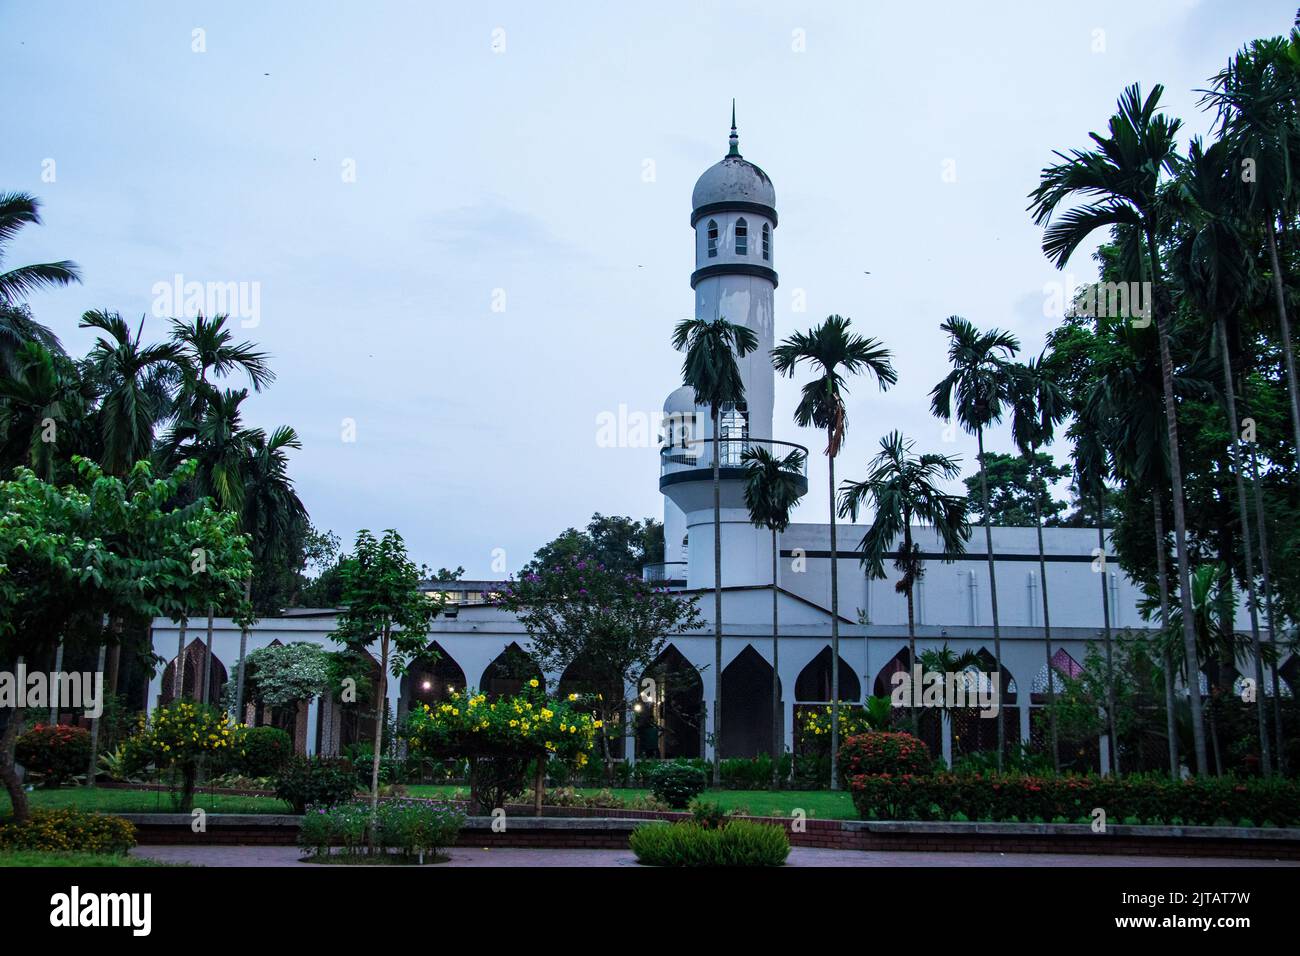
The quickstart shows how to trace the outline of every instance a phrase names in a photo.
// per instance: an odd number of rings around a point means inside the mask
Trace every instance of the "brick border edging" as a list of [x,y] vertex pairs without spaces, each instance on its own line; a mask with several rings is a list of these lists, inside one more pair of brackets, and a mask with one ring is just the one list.
[[[1105,834],[1093,834],[1088,824],[934,823],[903,821],[806,820],[802,832],[793,831],[794,821],[785,818],[747,817],[754,821],[784,826],[793,845],[814,848],[927,852],[1047,853],[1257,859],[1300,861],[1300,829],[1111,826]],[[508,815],[505,832],[493,832],[491,817],[469,817],[457,843],[462,846],[627,849],[629,832],[646,821],[683,819],[690,814],[653,811],[621,811],[622,816],[596,815],[599,810],[576,816],[561,815],[567,808],[549,808],[557,812],[542,816]],[[289,814],[208,814],[206,833],[193,833],[190,814],[118,814],[136,825],[139,844],[294,845],[301,817]]]

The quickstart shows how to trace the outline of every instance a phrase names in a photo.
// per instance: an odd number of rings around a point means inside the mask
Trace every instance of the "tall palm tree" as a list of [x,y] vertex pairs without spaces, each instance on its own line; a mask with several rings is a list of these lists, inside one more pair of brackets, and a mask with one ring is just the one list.
[[16,352],[14,376],[0,374],[0,463],[6,469],[21,464],[29,467],[46,482],[57,481],[57,463],[68,460],[78,448],[80,427],[86,416],[89,389],[72,362],[35,341],[28,341]]
[[[1015,373],[1011,359],[1020,349],[1019,341],[1013,334],[997,329],[981,331],[963,317],[953,316],[940,325],[949,337],[948,359],[953,370],[931,390],[931,412],[946,421],[956,418],[965,431],[977,435],[981,499],[989,578],[994,640],[995,668],[1000,671],[1002,664],[999,609],[998,605],[983,432],[990,426],[999,423],[1010,402]],[[997,716],[997,767],[1002,769],[1005,749],[1005,723],[1003,709],[999,706]]]
[[[290,543],[307,519],[307,513],[288,476],[287,449],[301,449],[301,441],[293,428],[283,425],[268,436],[260,429],[251,430],[244,440],[242,531],[249,535],[254,554],[254,567],[266,567],[278,556],[287,556]],[[246,622],[242,625],[236,688],[236,719],[242,721],[244,682],[244,663],[247,649],[248,627]],[[245,603],[250,601],[251,582],[245,582]]]
[[847,412],[843,398],[848,392],[845,375],[867,373],[874,375],[882,392],[896,382],[897,374],[891,362],[891,352],[875,339],[860,336],[850,331],[850,319],[832,314],[820,325],[807,332],[796,332],[772,350],[773,366],[778,373],[792,377],[800,364],[807,363],[818,377],[803,386],[801,399],[795,411],[795,421],[801,427],[823,428],[827,435],[826,453],[829,469],[828,489],[830,527],[832,695],[831,746],[831,790],[839,789],[837,755],[839,746],[839,634],[835,459],[842,447],[847,429]]
[[[894,563],[901,576],[894,589],[906,596],[910,661],[917,661],[915,633],[914,588],[926,573],[921,550],[913,539],[913,523],[934,529],[944,546],[944,562],[950,562],[963,552],[970,533],[966,497],[943,492],[939,483],[958,479],[961,469],[957,460],[939,454],[913,454],[914,443],[895,430],[881,438],[879,454],[871,461],[869,475],[860,482],[844,481],[841,491],[839,513],[856,521],[860,509],[869,502],[874,509],[874,519],[859,544],[860,560],[872,580],[886,577],[882,562],[890,546],[898,543]],[[913,734],[919,736],[919,710],[914,706],[910,708]]]
[[[79,267],[73,261],[63,260],[58,262],[24,265],[0,272],[0,305],[16,305],[30,292],[49,287],[67,285],[80,281]],[[0,193],[0,268],[3,268],[5,253],[4,247],[26,224],[38,225],[42,222],[39,213],[41,202],[29,194],[20,192]]]
[[1107,730],[1110,768],[1118,777],[1120,772],[1119,739],[1116,728],[1117,716],[1111,620],[1106,555],[1107,545],[1105,533],[1105,505],[1107,493],[1106,479],[1111,471],[1100,425],[1085,414],[1077,419],[1069,431],[1074,443],[1072,454],[1076,485],[1081,501],[1086,502],[1091,499],[1095,506],[1098,538],[1097,559],[1099,563],[1103,616],[1103,643],[1106,665]]
[[99,421],[103,446],[103,466],[107,473],[124,476],[135,462],[150,458],[156,428],[170,413],[169,380],[175,376],[181,354],[172,343],[142,345],[143,317],[134,334],[118,313],[91,311],[83,315],[79,327],[98,329],[101,333],[87,359],[88,368],[100,386]]
[[1188,204],[1183,219],[1188,225],[1178,243],[1173,267],[1186,295],[1214,325],[1222,358],[1223,388],[1232,453],[1231,469],[1237,494],[1256,682],[1260,692],[1256,707],[1262,771],[1267,777],[1271,770],[1270,744],[1265,713],[1263,662],[1253,544],[1244,476],[1245,461],[1239,436],[1242,425],[1237,410],[1232,357],[1230,353],[1229,316],[1235,316],[1245,298],[1250,279],[1250,262],[1244,239],[1236,221],[1236,180],[1227,143],[1222,140],[1205,149],[1199,138],[1193,138],[1179,181],[1179,197]]
[[772,788],[778,789],[780,757],[783,751],[782,727],[779,685],[779,648],[778,535],[784,532],[790,523],[791,511],[807,490],[806,482],[800,479],[807,459],[804,452],[796,448],[782,457],[757,444],[745,450],[741,458],[748,470],[745,488],[745,501],[753,525],[770,530],[772,547],[772,667],[773,671],[772,692],[772,756]]
[[1055,682],[1050,611],[1043,536],[1042,501],[1048,493],[1047,485],[1041,474],[1035,475],[1040,448],[1052,442],[1056,427],[1068,416],[1069,408],[1066,397],[1057,384],[1056,377],[1044,354],[1016,367],[1011,398],[1013,439],[1027,462],[1031,479],[1034,483],[1033,494],[1047,671],[1048,711],[1051,746],[1055,770],[1060,771],[1059,741],[1055,710]]
[[[1164,88],[1157,84],[1145,101],[1136,83],[1125,90],[1110,121],[1108,135],[1090,134],[1097,148],[1055,154],[1063,161],[1043,169],[1039,186],[1031,194],[1035,223],[1047,225],[1042,246],[1045,254],[1059,268],[1064,268],[1077,248],[1097,229],[1125,225],[1140,232],[1146,251],[1161,358],[1162,388],[1166,422],[1180,600],[1184,603],[1183,623],[1185,651],[1196,674],[1196,647],[1190,603],[1190,574],[1170,339],[1171,312],[1163,282],[1158,242],[1166,212],[1163,191],[1163,175],[1174,173],[1177,162],[1176,138],[1182,122],[1159,114],[1159,100]],[[1199,688],[1194,681],[1189,687],[1197,771],[1203,774],[1207,765]],[[1063,202],[1082,196],[1093,201],[1066,209],[1053,221]]]
[[1292,31],[1290,38],[1279,37],[1254,41],[1235,55],[1226,68],[1213,78],[1213,88],[1206,91],[1202,102],[1217,111],[1218,126],[1233,161],[1235,185],[1252,220],[1262,226],[1271,268],[1271,280],[1279,323],[1296,455],[1300,455],[1300,397],[1283,276],[1278,253],[1277,223],[1280,218],[1284,225],[1293,219],[1300,191],[1292,171],[1299,159],[1300,116],[1296,113],[1300,94],[1300,31]]
[[680,321],[674,330],[672,342],[674,348],[685,353],[682,369],[683,384],[694,389],[695,405],[709,407],[713,450],[712,472],[714,513],[715,683],[713,722],[714,743],[713,786],[721,786],[720,755],[721,744],[722,646],[722,587],[720,473],[720,416],[723,406],[741,407],[745,400],[745,389],[737,360],[758,348],[758,339],[753,330],[720,317],[713,320],[695,318]]
[[30,309],[25,303],[11,304],[0,303],[0,373],[11,377],[17,374],[18,353],[28,343],[38,344],[59,357],[66,356],[57,336],[50,330],[32,318]]

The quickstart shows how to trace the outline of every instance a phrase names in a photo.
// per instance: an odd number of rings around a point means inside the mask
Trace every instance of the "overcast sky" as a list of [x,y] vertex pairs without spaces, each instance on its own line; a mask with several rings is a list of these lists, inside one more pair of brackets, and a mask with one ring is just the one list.
[[[731,97],[737,98],[742,153],[773,177],[780,219],[776,240],[778,338],[839,312],[893,349],[900,382],[884,395],[869,381],[854,384],[841,476],[861,477],[881,435],[894,427],[973,466],[973,438],[946,443],[927,396],[946,369],[941,320],[952,314],[1012,330],[1036,353],[1054,320],[1044,315],[1045,284],[1060,278],[1043,257],[1025,199],[1054,150],[1085,146],[1127,83],[1165,84],[1167,105],[1196,134],[1209,128],[1196,92],[1245,40],[1288,30],[1296,4],[1266,0],[964,3],[314,3],[19,3],[0,3],[0,71],[6,140],[0,152],[0,187],[41,196],[46,223],[13,243],[11,264],[71,257],[83,267],[84,285],[33,296],[33,311],[78,355],[93,342],[76,324],[83,310],[106,307],[145,323],[146,337],[165,334],[155,285],[175,280],[242,283],[261,297],[240,331],[270,352],[279,380],[246,403],[250,425],[293,424],[305,441],[292,472],[314,522],[350,540],[358,528],[398,527],[418,560],[489,576],[495,548],[514,572],[542,542],[596,512],[662,517],[655,446],[600,448],[596,425],[601,412],[651,416],[680,381],[669,330],[693,308],[690,191],[697,176],[725,153]],[[775,437],[824,447],[790,421],[801,379],[777,385]],[[813,454],[810,493],[795,520],[826,521],[824,460]],[[1071,267],[1077,282],[1095,275],[1083,252]],[[989,447],[1009,448],[1004,428]]]

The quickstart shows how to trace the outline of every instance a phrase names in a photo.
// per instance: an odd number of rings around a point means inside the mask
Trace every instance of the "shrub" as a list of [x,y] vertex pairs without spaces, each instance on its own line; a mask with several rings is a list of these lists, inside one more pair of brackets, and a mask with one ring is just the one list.
[[[763,790],[771,787],[773,772],[773,758],[767,754],[761,754],[752,758],[728,758],[721,761],[721,778],[723,787],[727,789],[744,790]],[[781,754],[777,762],[777,773],[779,782],[787,781],[791,774],[791,754]]]
[[923,775],[931,770],[933,762],[927,746],[911,734],[903,732],[880,732],[871,731],[846,738],[841,745],[838,757],[838,765],[842,779],[849,779],[858,775],[885,774],[900,774]]
[[694,822],[707,829],[719,829],[727,822],[729,812],[716,802],[697,798],[691,802],[689,808]]
[[124,853],[135,845],[135,828],[131,823],[119,817],[105,814],[84,812],[73,808],[33,809],[24,824],[10,823],[0,824],[0,850],[75,851],[104,854],[111,853]]
[[783,827],[733,819],[718,828],[706,827],[692,821],[670,825],[654,824],[639,827],[631,833],[629,844],[640,863],[657,866],[698,867],[733,867],[778,866],[784,863],[790,851],[789,839]]
[[194,789],[200,762],[209,756],[217,760],[229,754],[238,725],[232,725],[226,713],[218,708],[182,698],[155,710],[147,726],[143,726],[131,740],[139,759],[149,759],[159,770],[172,770],[180,784],[178,796],[173,786],[173,797],[181,811],[188,811],[192,805]]
[[1090,820],[1093,808],[1102,807],[1110,820],[1166,821],[1176,825],[1215,825],[1218,820],[1268,819],[1282,826],[1300,825],[1300,782],[1275,778],[1251,779],[1200,777],[1178,782],[1162,776],[1130,776],[1120,779],[1099,776],[963,775],[944,773],[927,777],[884,774],[854,776],[849,781],[856,808],[863,819],[940,820],[960,819],[1000,821],[1043,819]]
[[375,848],[382,853],[394,852],[403,857],[435,855],[454,844],[465,820],[465,814],[458,808],[430,801],[401,799],[381,801],[373,817],[368,803],[352,802],[329,807],[310,807],[304,818],[297,838],[300,846],[317,855],[327,855],[331,846],[339,846],[344,855],[359,855],[370,843],[369,831],[373,822]]
[[287,761],[275,779],[276,796],[292,805],[295,812],[304,813],[307,806],[328,807],[350,800],[356,793],[356,772],[351,762],[341,758],[307,757],[298,756]]
[[707,777],[705,771],[700,768],[687,763],[666,762],[655,768],[651,775],[650,784],[653,795],[673,809],[685,809],[694,798],[704,791],[707,785]]
[[293,745],[288,733],[279,728],[264,726],[243,729],[236,734],[234,768],[239,775],[254,778],[275,777],[293,753]]
[[88,770],[90,751],[90,735],[86,729],[74,726],[38,724],[17,738],[15,757],[28,771],[41,776],[45,785],[55,787]]

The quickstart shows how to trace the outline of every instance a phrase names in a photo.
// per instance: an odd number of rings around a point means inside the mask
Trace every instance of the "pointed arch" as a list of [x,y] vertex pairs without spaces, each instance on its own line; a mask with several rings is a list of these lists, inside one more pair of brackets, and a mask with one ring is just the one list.
[[734,228],[735,246],[735,254],[741,256],[746,256],[748,253],[748,225],[746,219],[742,217],[737,220]]
[[485,669],[479,682],[478,689],[490,699],[517,694],[527,680],[537,679],[544,687],[544,676],[537,664],[517,642],[511,642]]
[[[823,703],[832,701],[832,682],[831,649],[828,644],[798,675],[795,686],[795,703]],[[840,702],[857,703],[861,701],[861,683],[852,669],[841,656],[838,662]]]
[[464,692],[468,686],[465,673],[458,663],[438,642],[430,643],[425,653],[413,661],[402,679],[401,692],[409,707],[422,704],[432,704],[446,699],[453,690]]
[[[195,638],[186,646],[182,690],[181,696],[194,700],[200,699],[203,685],[202,673],[206,660],[205,645],[203,639]],[[215,653],[211,657],[212,667],[208,679],[208,701],[219,702],[221,691],[228,679],[227,668]],[[160,704],[172,703],[176,698],[175,690],[176,656],[167,663],[163,674],[160,698]]]
[[706,232],[707,258],[716,258],[718,254],[718,247],[719,231],[717,221],[711,218],[707,223]]
[[912,661],[909,648],[905,646],[881,668],[873,682],[873,695],[878,696],[890,696],[894,688],[893,675],[897,673],[911,674],[912,666]]
[[718,752],[723,757],[749,757],[772,752],[773,721],[772,708],[772,682],[777,679],[778,698],[782,687],[771,666],[752,646],[748,644],[722,671],[722,738]]
[[691,758],[702,756],[704,725],[704,686],[699,672],[673,644],[669,644],[645,672],[638,690],[638,698],[634,706],[638,757]]

